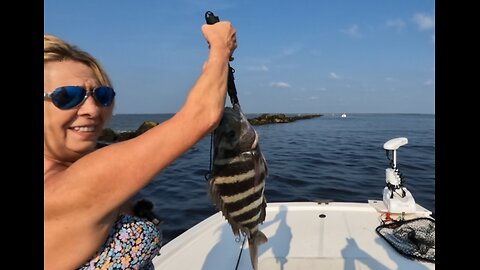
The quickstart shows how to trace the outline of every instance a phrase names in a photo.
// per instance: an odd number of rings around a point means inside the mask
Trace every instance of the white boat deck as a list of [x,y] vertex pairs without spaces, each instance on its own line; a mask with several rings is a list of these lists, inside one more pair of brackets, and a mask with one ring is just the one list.
[[[269,241],[259,247],[258,262],[259,270],[279,269],[283,270],[298,269],[340,269],[344,270],[357,269],[385,270],[390,269],[418,270],[435,269],[435,264],[411,259],[403,256],[394,249],[381,237],[375,231],[376,227],[381,225],[381,216],[384,209],[383,201],[371,201],[367,203],[353,203],[331,202],[327,204],[310,202],[268,203],[266,220],[260,227],[267,237]],[[248,244],[246,240],[242,250],[242,241],[236,242],[230,227],[220,212],[213,215],[185,232],[162,247],[161,254],[154,259],[155,269],[170,270],[208,270],[213,269],[217,270],[252,269],[248,249]],[[432,213],[417,204],[417,213],[406,218],[428,216]],[[241,256],[236,269],[239,253],[242,251]]]

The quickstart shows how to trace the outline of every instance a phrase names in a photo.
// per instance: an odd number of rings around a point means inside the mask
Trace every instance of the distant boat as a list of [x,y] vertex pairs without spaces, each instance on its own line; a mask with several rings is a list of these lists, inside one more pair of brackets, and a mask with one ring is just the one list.
[[344,112],[341,116],[342,118],[346,118],[347,116]]

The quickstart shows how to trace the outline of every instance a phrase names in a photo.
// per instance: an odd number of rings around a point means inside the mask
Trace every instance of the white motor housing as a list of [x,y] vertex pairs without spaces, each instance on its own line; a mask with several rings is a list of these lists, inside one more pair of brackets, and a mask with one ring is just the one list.
[[398,148],[408,143],[408,139],[404,137],[398,137],[400,138],[395,138],[388,141],[384,144],[384,149],[388,151],[392,152],[392,160],[391,168],[387,168],[385,172],[386,174],[386,182],[387,184],[383,191],[383,201],[389,212],[394,213],[412,213],[416,212],[416,204],[414,199],[412,195],[402,183],[402,178],[399,174],[396,164],[397,163],[396,152]]
[[[383,193],[383,201],[387,208],[390,213],[412,213],[416,212],[416,204],[414,199],[411,193],[404,187],[395,191],[390,190],[385,186]],[[405,196],[401,197],[404,191]],[[393,198],[391,198],[392,191],[393,193]]]
[[397,150],[399,147],[404,145],[408,143],[408,138],[404,137],[399,137],[390,140],[383,144],[385,145],[383,146],[385,150]]

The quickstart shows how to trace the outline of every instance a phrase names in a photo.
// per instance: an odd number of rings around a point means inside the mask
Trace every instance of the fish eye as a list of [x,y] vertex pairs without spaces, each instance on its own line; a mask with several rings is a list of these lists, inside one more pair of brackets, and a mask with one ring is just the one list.
[[235,131],[231,130],[232,131],[227,132],[226,136],[228,137],[226,138],[233,139],[235,136]]

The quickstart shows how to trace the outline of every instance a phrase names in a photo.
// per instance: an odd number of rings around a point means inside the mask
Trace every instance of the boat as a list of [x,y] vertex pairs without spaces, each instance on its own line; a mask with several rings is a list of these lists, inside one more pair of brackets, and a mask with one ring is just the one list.
[[[396,165],[396,150],[409,142],[404,136],[387,141],[383,148],[392,154],[390,167],[386,169],[386,183],[382,199],[370,199],[365,202],[336,202],[327,200],[311,202],[272,202],[267,204],[265,220],[259,229],[269,238],[267,242],[259,246],[258,259],[258,269],[264,270],[279,269],[369,269],[373,270],[398,269],[435,269],[434,256],[434,222],[431,211],[416,203],[411,192],[403,185],[402,177]],[[161,248],[161,254],[153,259],[155,269],[188,269],[192,270],[241,269],[252,269],[245,237],[235,238],[229,225],[221,213],[217,212],[170,241]],[[427,221],[426,226],[432,227],[429,233],[433,235],[433,249],[430,245],[428,252],[433,252],[433,259],[426,260],[420,256],[410,256],[396,246],[403,239],[394,236],[395,229],[414,221]]]
[[346,118],[347,117],[346,113],[343,113],[341,116],[342,118]]
[[[268,238],[267,242],[258,247],[258,270],[280,269],[284,270],[299,269],[369,269],[373,270],[400,269],[418,270],[435,269],[434,219],[431,211],[416,203],[411,192],[403,185],[402,177],[396,165],[396,150],[409,142],[404,136],[387,141],[383,147],[391,157],[391,164],[386,170],[386,184],[382,194],[379,190],[379,199],[369,199],[364,202],[339,202],[324,200],[309,202],[271,202],[267,204],[265,221],[260,225],[260,229]],[[192,227],[167,243],[160,250],[161,254],[153,259],[154,269],[171,270],[205,270],[234,269],[239,270],[252,269],[248,248],[248,242],[245,237],[235,238],[230,226],[219,211]],[[401,228],[411,228],[409,222],[427,221],[426,226],[430,228],[429,234],[434,243],[427,248],[431,259],[403,252],[399,245],[406,244],[416,233],[410,229],[405,240],[394,233]],[[414,243],[417,247],[421,248],[420,243]],[[417,236],[420,232],[417,226]]]

